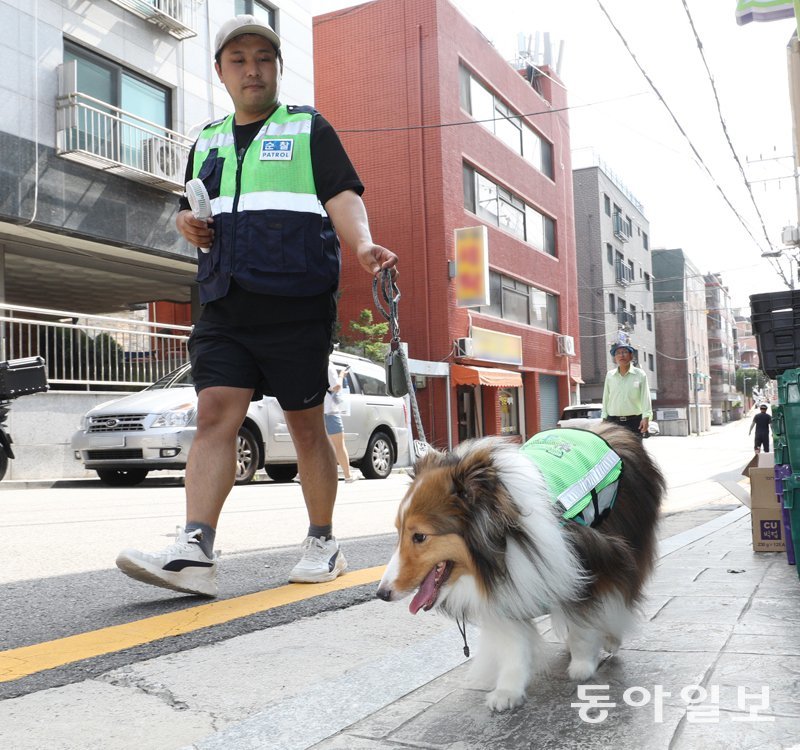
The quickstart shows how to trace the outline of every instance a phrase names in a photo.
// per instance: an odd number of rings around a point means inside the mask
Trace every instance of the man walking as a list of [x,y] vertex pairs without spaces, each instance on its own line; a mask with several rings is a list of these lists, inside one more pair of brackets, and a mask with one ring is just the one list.
[[646,436],[652,414],[651,400],[646,372],[632,364],[635,349],[628,343],[615,343],[611,348],[610,352],[617,366],[608,372],[605,379],[601,415],[605,421],[615,422],[641,436]]
[[754,447],[755,453],[760,453],[762,445],[765,453],[770,453],[769,441],[771,424],[771,416],[767,410],[768,408],[766,403],[762,403],[759,408],[759,412],[754,415],[748,434],[752,433],[755,426],[755,434]]
[[348,565],[331,530],[337,487],[337,463],[323,421],[323,400],[328,387],[327,367],[332,341],[340,267],[339,235],[368,274],[396,267],[397,255],[373,242],[361,194],[364,189],[335,131],[314,108],[280,104],[279,95],[283,63],[280,38],[271,27],[252,16],[240,15],[223,24],[215,39],[215,70],[234,103],[234,113],[205,127],[190,152],[186,178],[200,178],[210,195],[212,219],[196,219],[183,199],[175,224],[186,241],[199,248],[197,277],[203,310],[188,343],[197,398],[197,430],[186,468],[187,523],[173,544],[157,554],[125,549],[116,560],[123,573],[146,583],[188,593],[217,596],[214,542],[220,513],[234,482],[236,437],[250,402],[273,394],[283,408],[294,445],[310,524],[300,560],[289,574],[289,581],[308,583],[334,580]]

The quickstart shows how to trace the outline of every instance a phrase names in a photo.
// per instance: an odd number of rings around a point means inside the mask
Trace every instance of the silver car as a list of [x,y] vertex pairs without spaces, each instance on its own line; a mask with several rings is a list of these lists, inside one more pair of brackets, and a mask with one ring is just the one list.
[[[185,364],[140,392],[99,405],[87,412],[80,429],[72,436],[72,449],[87,469],[93,469],[105,483],[115,486],[133,486],[143,481],[151,470],[183,470],[195,434],[197,397],[193,385],[190,366]],[[335,352],[330,358],[338,370],[348,367],[344,382],[349,413],[342,414],[346,445],[352,464],[358,467],[366,478],[386,478],[396,464],[407,465],[410,457],[408,412],[404,400],[386,395],[385,373],[382,367],[361,357]],[[266,397],[251,404],[238,434],[236,484],[247,484],[261,467],[273,481],[290,482],[297,473],[296,454],[282,410],[274,397]]]
[[[564,409],[556,425],[561,428],[580,428],[584,429],[601,422],[602,403],[584,403],[584,404],[569,406]],[[646,437],[652,437],[660,434],[660,429],[657,423],[651,420],[648,427],[648,433]]]

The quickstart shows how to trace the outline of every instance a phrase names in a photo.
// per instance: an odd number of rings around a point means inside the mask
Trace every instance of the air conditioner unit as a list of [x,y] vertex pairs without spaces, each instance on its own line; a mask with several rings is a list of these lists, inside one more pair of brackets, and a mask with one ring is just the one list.
[[473,356],[474,351],[472,338],[466,337],[455,339],[455,357],[469,357]]
[[571,336],[562,335],[556,337],[558,355],[569,356],[575,356],[574,338]]
[[781,236],[783,244],[789,246],[796,246],[800,245],[800,227],[794,226],[787,226],[782,229],[782,234]]
[[144,171],[171,181],[180,182],[181,159],[177,145],[159,138],[153,138],[142,141],[142,159]]

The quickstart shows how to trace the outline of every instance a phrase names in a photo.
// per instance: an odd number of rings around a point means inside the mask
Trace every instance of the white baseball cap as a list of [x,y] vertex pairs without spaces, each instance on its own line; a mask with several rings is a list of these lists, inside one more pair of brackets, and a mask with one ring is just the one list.
[[225,45],[236,37],[246,34],[253,34],[258,35],[266,39],[278,50],[281,45],[281,40],[275,31],[267,24],[250,15],[238,15],[225,22],[220,28],[215,38],[215,57],[219,54]]

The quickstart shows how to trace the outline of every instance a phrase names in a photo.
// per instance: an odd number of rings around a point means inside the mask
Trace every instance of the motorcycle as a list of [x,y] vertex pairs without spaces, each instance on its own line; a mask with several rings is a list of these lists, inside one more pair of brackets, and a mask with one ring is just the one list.
[[12,400],[24,395],[47,391],[48,387],[44,358],[38,356],[30,357],[0,362],[0,481],[4,477],[7,471],[10,459],[15,458],[12,446],[13,440],[8,429],[7,422]]

